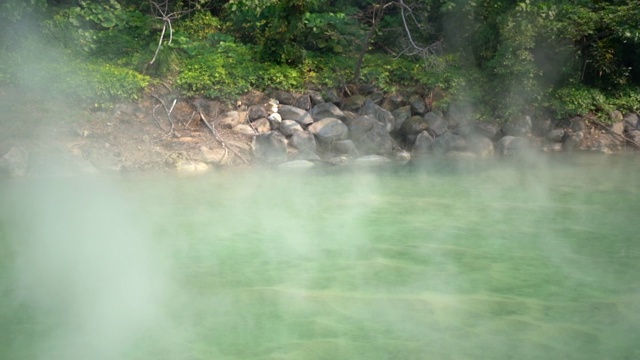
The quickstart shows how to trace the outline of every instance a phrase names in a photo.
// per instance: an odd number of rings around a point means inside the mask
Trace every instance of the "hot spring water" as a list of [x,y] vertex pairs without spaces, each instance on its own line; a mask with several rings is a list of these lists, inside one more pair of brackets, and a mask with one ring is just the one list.
[[575,156],[466,165],[438,164],[421,168],[319,172],[226,171],[197,178],[143,177],[111,180],[43,178],[0,182],[0,359],[74,360],[173,359],[640,359],[640,160],[636,157]]

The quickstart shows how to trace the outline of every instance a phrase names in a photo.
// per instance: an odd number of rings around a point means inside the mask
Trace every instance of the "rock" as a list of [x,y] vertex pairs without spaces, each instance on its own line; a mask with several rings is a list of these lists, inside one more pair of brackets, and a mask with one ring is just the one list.
[[570,128],[573,132],[580,132],[585,130],[586,129],[585,120],[581,117],[577,116],[570,119],[569,118]]
[[323,103],[315,106],[309,112],[314,120],[315,121],[319,121],[325,118],[336,118],[344,122],[346,119],[344,112],[338,108],[335,104],[331,103]]
[[271,131],[271,126],[270,121],[266,118],[262,118],[257,120],[252,124],[254,129],[259,133],[265,133]]
[[400,150],[395,153],[395,160],[400,163],[403,164],[404,164],[408,163],[411,159],[411,154],[408,152],[404,150]]
[[360,85],[359,85],[357,90],[359,94],[369,95],[377,91],[377,89],[374,85],[368,84],[362,84]]
[[584,139],[584,135],[583,131],[579,131],[577,132],[569,135],[565,140],[563,144],[563,149],[566,151],[573,151],[578,150],[582,147]]
[[[380,106],[388,111],[394,112],[396,110],[406,105],[406,100],[401,94],[395,93],[386,96],[383,100],[381,105]],[[409,107],[409,111],[411,111],[410,105]]]
[[394,130],[396,130],[400,129],[404,122],[411,117],[411,110],[410,106],[406,106],[398,108],[396,110],[392,112],[393,117],[394,115],[395,121]]
[[637,129],[640,122],[640,119],[638,115],[633,113],[629,113],[625,115],[623,119],[626,125],[625,129],[627,129],[627,132]]
[[[246,113],[241,114],[237,111],[229,111],[222,115],[222,117],[216,121],[216,125],[222,128],[228,128],[230,129],[235,127],[240,124],[244,121],[244,116],[240,116],[246,114]],[[207,121],[211,121],[211,119],[206,119]]]
[[629,132],[628,133],[628,138],[637,144],[640,144],[640,130],[633,130]]
[[282,120],[293,120],[304,126],[310,125],[314,121],[310,114],[306,111],[302,109],[295,107],[287,105],[280,105],[278,113],[281,115]]
[[198,158],[198,160],[206,163],[224,165],[228,164],[229,156],[226,150],[222,148],[211,149],[205,146],[201,146],[199,150],[200,150],[200,155]]
[[434,141],[433,137],[426,131],[422,131],[417,137],[413,145],[412,150],[412,157],[417,158],[423,156],[431,151],[431,147]]
[[283,135],[288,136],[286,137],[292,136],[294,132],[300,131],[304,131],[300,124],[292,120],[283,120],[280,124],[279,128]]
[[466,139],[468,146],[470,151],[480,157],[489,157],[494,155],[494,144],[490,139],[480,135],[472,135]]
[[614,134],[622,136],[624,132],[624,123],[623,121],[619,121],[611,125],[611,130]]
[[547,118],[548,119],[537,119],[532,122],[533,128],[532,127],[532,132],[535,136],[540,137],[545,137],[551,130],[551,120]]
[[360,155],[355,144],[352,140],[346,139],[348,140],[341,140],[333,142],[332,151],[340,155],[347,155],[351,157],[356,157]]
[[530,147],[528,142],[526,138],[522,137],[516,137],[507,135],[498,140],[495,144],[496,153],[500,155],[504,155],[506,156],[513,155],[527,151]]
[[394,130],[395,126],[395,119],[393,115],[388,111],[375,104],[372,100],[367,100],[364,105],[362,110],[362,114],[371,116],[381,123],[384,124],[387,132]]
[[233,131],[239,134],[250,136],[256,135],[256,131],[248,124],[239,124],[233,128]]
[[417,115],[412,116],[403,123],[398,132],[404,137],[409,138],[413,135],[416,136],[422,132],[428,130],[429,126],[427,120],[421,116]]
[[547,152],[558,152],[562,151],[562,143],[553,143],[549,144],[546,144],[542,146],[542,151]]
[[367,101],[371,101],[377,105],[380,105],[384,98],[384,94],[380,92],[377,91],[367,95]]
[[28,170],[29,162],[29,154],[24,148],[20,147],[11,147],[7,153],[3,155],[0,159],[0,172],[4,172],[13,177],[17,177],[24,176]]
[[435,137],[438,137],[445,133],[448,129],[448,123],[445,119],[433,112],[429,112],[423,116],[426,122],[429,130]]
[[378,166],[388,164],[390,161],[390,159],[384,156],[376,155],[368,155],[357,158],[354,162],[354,165],[363,166]]
[[321,93],[316,91],[310,90],[308,92],[313,106],[320,104],[325,102],[324,98],[323,98]]
[[359,95],[354,95],[344,100],[342,104],[342,109],[346,111],[359,112],[366,100],[365,96]]
[[268,115],[267,111],[264,106],[258,105],[254,105],[249,108],[248,113],[248,120],[251,122],[255,121],[262,118],[266,118],[269,114]]
[[328,163],[335,166],[343,166],[348,164],[349,163],[349,159],[345,156],[337,156],[329,159],[328,158]]
[[466,141],[462,136],[448,132],[436,138],[435,139],[431,146],[432,152],[440,155],[445,154],[450,151],[467,151],[468,145]]
[[188,176],[197,175],[205,173],[210,169],[209,165],[203,162],[191,160],[180,159],[175,162],[175,170],[178,175],[184,176]]
[[522,116],[522,117],[512,120],[503,125],[502,129],[502,133],[509,136],[520,137],[526,136],[530,134],[532,127],[532,122],[530,116]]
[[549,141],[559,143],[563,141],[565,134],[565,130],[563,129],[555,129],[551,130],[547,133],[545,138]]
[[348,126],[350,135],[353,140],[357,140],[365,134],[370,131],[376,126],[380,126],[381,124],[377,122],[374,118],[366,115],[360,115],[362,116],[357,116],[352,120],[350,121]]
[[280,163],[287,160],[287,141],[284,135],[277,131],[270,131],[270,132],[259,134],[254,137],[252,145],[253,154],[256,160],[271,163]]
[[312,105],[312,103],[311,99],[309,95],[304,94],[297,97],[294,102],[294,106],[307,111],[311,109]]
[[315,166],[315,163],[311,161],[307,160],[292,160],[294,161],[289,161],[282,163],[278,165],[278,169],[284,169],[289,170],[296,169],[294,170],[303,169],[307,169],[311,168]]
[[307,158],[310,153],[315,155],[317,146],[315,136],[309,131],[295,131],[292,135],[288,142],[292,146],[298,150],[301,155]]
[[[282,118],[280,114],[278,113],[271,113],[267,118],[267,119],[269,122],[272,129],[277,129],[280,127],[282,120]],[[293,120],[288,120],[291,121]]]
[[386,130],[383,124],[378,124],[369,131],[357,138],[352,136],[352,138],[360,154],[366,155],[370,154],[385,155],[390,155],[393,151],[395,143],[393,139]]
[[329,144],[334,141],[347,139],[348,135],[349,129],[343,122],[338,119],[334,118],[326,118],[316,122],[315,122],[308,127],[309,131],[315,135],[319,142],[323,144]]
[[417,115],[424,115],[426,111],[426,105],[424,101],[421,97],[420,97],[416,95],[410,97],[409,102],[411,108],[412,114]]
[[488,138],[493,140],[497,138],[500,128],[497,124],[488,122],[483,122],[481,123],[476,123],[474,126],[474,133]]
[[288,105],[292,106],[295,102],[295,98],[291,93],[283,91],[275,91],[271,93],[271,97],[276,100],[281,104],[284,105]]
[[609,115],[610,120],[617,122],[621,121],[623,120],[623,116],[621,112],[618,110],[613,110]]
[[470,103],[466,102],[452,102],[448,107],[446,114],[446,118],[450,124],[454,125],[469,124],[473,121],[473,107]]
[[327,101],[325,102],[330,102],[336,104],[336,105],[340,103],[341,102],[341,98],[337,90],[332,88],[328,88],[323,91],[323,98]]

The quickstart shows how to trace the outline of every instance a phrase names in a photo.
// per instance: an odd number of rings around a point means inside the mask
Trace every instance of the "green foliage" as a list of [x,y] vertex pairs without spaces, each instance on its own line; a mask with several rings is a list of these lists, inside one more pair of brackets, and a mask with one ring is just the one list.
[[210,36],[222,30],[222,24],[219,18],[215,17],[210,12],[197,12],[193,15],[184,21],[178,23],[175,30],[179,33],[184,33],[186,38],[196,41],[205,41]]
[[614,110],[619,110],[623,112],[636,112],[640,111],[640,88],[636,87],[627,87],[621,88],[615,91],[604,91],[597,88],[580,85],[575,85],[562,88],[555,92],[550,106],[555,109],[558,117],[562,118],[577,115],[595,114],[601,116],[603,120],[609,119],[605,115]]

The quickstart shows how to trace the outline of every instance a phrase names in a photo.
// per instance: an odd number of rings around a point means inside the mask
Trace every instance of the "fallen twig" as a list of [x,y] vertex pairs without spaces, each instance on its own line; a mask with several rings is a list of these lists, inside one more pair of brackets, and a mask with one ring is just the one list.
[[167,116],[169,122],[171,126],[168,132],[168,134],[172,134],[174,131],[174,123],[171,117],[171,114],[175,105],[177,101],[177,97],[176,100],[175,98],[172,105],[170,109],[168,108],[167,107],[165,102],[159,97],[153,94],[151,94],[151,96],[158,100],[162,105],[164,109]]
[[632,145],[635,149],[640,150],[640,144],[639,144],[625,136],[624,135],[613,132],[611,128],[605,124],[595,119],[591,118],[587,120],[590,121],[604,129],[608,132],[623,139],[623,140]]
[[[214,124],[207,121],[204,115],[200,106],[196,103],[197,110],[200,116],[201,120],[211,132],[216,140],[222,145],[226,152],[230,150],[241,159],[248,165],[249,161],[236,150],[231,147],[229,147],[216,130]],[[225,156],[227,155],[225,152]]]

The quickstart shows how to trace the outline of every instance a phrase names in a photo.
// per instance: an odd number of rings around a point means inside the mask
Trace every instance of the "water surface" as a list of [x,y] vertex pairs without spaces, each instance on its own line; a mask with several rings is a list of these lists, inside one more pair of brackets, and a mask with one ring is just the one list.
[[223,171],[197,178],[142,176],[120,179],[48,178],[2,182],[0,189],[0,359],[555,359],[640,359],[640,189],[640,161],[637,157],[565,156],[492,161],[485,163],[445,163],[372,171]]

